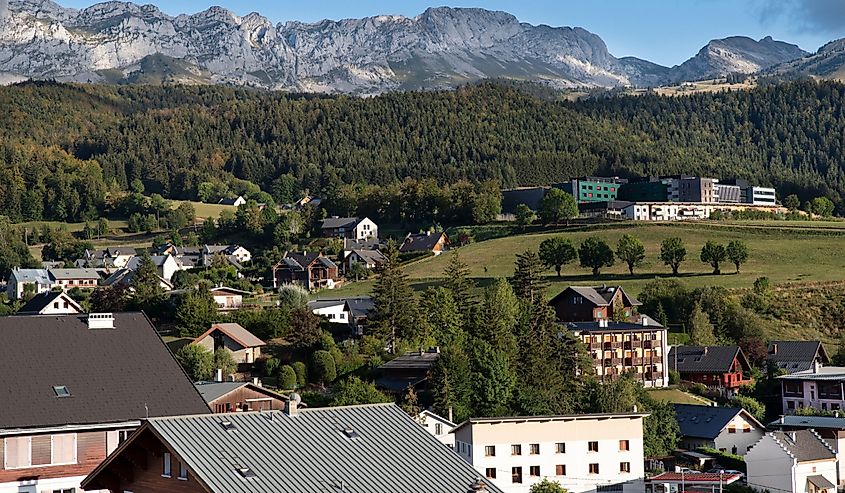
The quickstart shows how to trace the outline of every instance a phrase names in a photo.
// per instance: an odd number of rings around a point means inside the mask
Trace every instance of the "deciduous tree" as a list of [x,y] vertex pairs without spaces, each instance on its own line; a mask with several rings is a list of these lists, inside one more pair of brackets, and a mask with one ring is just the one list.
[[619,240],[617,245],[616,256],[628,266],[629,272],[632,276],[634,273],[634,268],[642,265],[645,258],[645,248],[642,242],[637,238],[629,234],[624,234]]
[[749,254],[748,247],[745,242],[738,240],[731,240],[726,247],[726,254],[728,259],[735,265],[737,274],[738,272],[739,274],[740,266],[748,260]]
[[550,188],[546,193],[541,201],[539,209],[539,215],[542,221],[546,224],[558,224],[564,221],[567,221],[578,216],[579,212],[577,202],[573,196],[557,188]]
[[593,236],[584,240],[581,244],[578,251],[581,267],[590,268],[594,276],[598,276],[603,267],[611,267],[614,263],[614,253],[608,244],[603,239]]
[[542,241],[539,247],[539,257],[547,267],[555,269],[558,277],[560,277],[562,266],[572,262],[578,258],[578,254],[574,246],[570,240],[561,236],[556,236]]
[[679,237],[672,237],[662,240],[661,247],[660,258],[664,264],[671,267],[673,275],[677,276],[681,264],[685,259],[687,252],[683,240]]
[[710,264],[713,268],[713,274],[718,275],[720,274],[720,264],[726,260],[727,254],[725,247],[711,240],[708,240],[703,247],[701,251],[700,258],[702,262]]

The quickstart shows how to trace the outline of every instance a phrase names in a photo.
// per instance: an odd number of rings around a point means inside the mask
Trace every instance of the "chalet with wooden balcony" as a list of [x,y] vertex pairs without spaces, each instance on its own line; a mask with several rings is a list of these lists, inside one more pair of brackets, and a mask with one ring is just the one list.
[[0,332],[4,335],[0,349],[0,447],[0,491],[28,493],[80,491],[81,480],[92,471],[140,425],[141,418],[209,413],[209,408],[173,357],[147,318],[141,313],[0,317]]
[[325,288],[333,289],[340,279],[337,265],[327,257],[320,252],[308,252],[298,253],[288,252],[283,259],[272,268],[274,288],[278,288],[286,284],[299,284],[310,290]]
[[743,385],[754,382],[750,376],[751,367],[742,350],[737,346],[674,346],[669,353],[669,368],[678,371],[682,380],[702,384],[710,388],[719,390],[728,395],[732,394]]
[[609,321],[605,319],[587,322],[569,322],[563,325],[584,342],[592,358],[596,377],[602,382],[609,382],[626,373],[631,373],[646,387],[663,387],[668,385],[667,360],[667,330],[648,316],[641,315],[638,323]]
[[[604,319],[616,320],[627,319],[638,319],[638,307],[642,305],[637,299],[629,295],[620,287],[610,287],[603,285],[598,287],[569,286],[551,300],[549,304],[554,308],[558,320],[562,322],[581,322],[596,321]],[[622,313],[615,312],[622,309]]]

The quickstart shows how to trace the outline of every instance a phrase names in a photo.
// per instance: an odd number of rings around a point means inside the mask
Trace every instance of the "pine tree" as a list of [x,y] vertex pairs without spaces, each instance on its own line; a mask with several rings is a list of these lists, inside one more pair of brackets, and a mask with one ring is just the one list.
[[455,249],[449,254],[450,258],[444,273],[445,280],[443,286],[451,292],[453,299],[462,315],[467,317],[474,303],[472,292],[476,285],[469,277],[470,272],[467,264],[460,259],[459,250]]
[[716,338],[714,334],[714,329],[707,314],[702,309],[700,304],[696,303],[691,313],[690,317],[689,326],[690,344],[696,346],[711,346],[716,344]]
[[135,306],[143,310],[153,310],[161,303],[164,298],[164,290],[161,285],[161,279],[159,278],[157,269],[148,252],[145,251],[140,257],[139,264],[134,274],[133,285],[134,291],[133,302]]
[[397,340],[412,335],[417,328],[417,301],[400,264],[398,250],[395,242],[391,240],[385,252],[386,259],[378,274],[373,290],[374,315],[369,326],[373,332],[387,341],[391,353],[396,353]]
[[485,416],[500,416],[510,414],[510,404],[516,384],[516,376],[512,367],[510,358],[503,351],[496,349],[486,341],[476,340],[474,345],[472,389],[473,405],[476,415]]
[[537,253],[532,250],[527,250],[523,253],[517,255],[515,265],[516,265],[514,275],[511,280],[514,292],[518,298],[529,304],[541,303],[544,298],[544,293],[548,283],[543,276],[542,273],[545,269]]
[[470,359],[461,345],[456,345],[443,349],[432,371],[432,390],[434,401],[434,409],[439,415],[447,416],[451,410],[455,422],[462,422],[473,415],[470,399],[472,391]]
[[512,361],[516,361],[518,354],[517,338],[515,334],[520,309],[518,300],[510,284],[504,279],[499,278],[493,285],[486,287],[479,312],[479,317],[474,326],[473,335],[477,338],[489,342],[494,348],[504,352],[510,357]]

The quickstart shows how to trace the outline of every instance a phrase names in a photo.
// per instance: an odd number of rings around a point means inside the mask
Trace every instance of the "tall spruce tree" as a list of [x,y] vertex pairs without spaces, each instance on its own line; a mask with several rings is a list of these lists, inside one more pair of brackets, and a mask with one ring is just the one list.
[[519,317],[519,302],[510,284],[504,279],[500,278],[493,284],[485,289],[479,312],[479,316],[474,326],[473,335],[478,338],[487,341],[495,348],[506,353],[515,362],[518,356],[518,346],[515,331]]
[[517,297],[530,305],[542,303],[544,298],[544,293],[548,283],[543,276],[544,266],[537,252],[527,249],[524,253],[516,255],[515,270],[514,275],[511,280],[514,292]]
[[435,411],[442,416],[446,416],[452,413],[454,422],[461,422],[472,416],[473,412],[471,401],[472,391],[472,371],[469,358],[463,346],[457,344],[443,349],[432,371],[432,389]]
[[158,275],[157,269],[149,253],[145,251],[140,257],[139,265],[134,274],[133,286],[134,290],[133,302],[136,307],[143,310],[153,310],[164,300],[164,290],[161,285],[161,281]]
[[459,250],[455,249],[449,255],[449,261],[444,271],[445,280],[443,286],[451,292],[452,298],[456,304],[460,312],[465,318],[469,317],[474,302],[472,291],[475,287],[475,283],[469,277],[470,272],[467,264],[461,260]]
[[400,264],[398,249],[395,242],[391,240],[388,244],[385,253],[386,259],[378,274],[373,290],[374,314],[370,327],[374,334],[384,338],[387,342],[391,353],[395,353],[398,339],[412,336],[417,327],[417,304],[415,295]]

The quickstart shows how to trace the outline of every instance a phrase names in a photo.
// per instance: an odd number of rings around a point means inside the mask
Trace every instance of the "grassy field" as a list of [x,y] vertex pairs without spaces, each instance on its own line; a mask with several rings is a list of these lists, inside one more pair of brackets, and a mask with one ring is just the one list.
[[[683,237],[687,248],[687,260],[681,267],[679,279],[691,287],[708,286],[723,286],[729,288],[750,288],[757,277],[767,276],[773,284],[840,281],[845,279],[845,253],[841,250],[845,236],[845,222],[812,222],[758,221],[730,223],[642,224],[620,223],[618,227],[603,227],[599,229],[573,232],[520,235],[474,243],[460,249],[462,260],[468,264],[471,275],[482,287],[499,277],[511,277],[514,267],[515,255],[528,249],[536,249],[543,240],[559,234],[570,239],[577,245],[589,236],[600,236],[613,247],[623,234],[630,233],[641,239],[646,247],[646,261],[632,276],[628,274],[626,266],[618,262],[596,277],[576,263],[565,266],[560,278],[550,269],[546,275],[550,283],[549,294],[554,295],[568,285],[618,284],[636,294],[650,281],[657,277],[671,277],[671,271],[658,260],[661,240],[673,236]],[[722,275],[713,275],[710,266],[699,261],[700,249],[706,241],[713,240],[724,244],[735,239],[745,241],[749,246],[750,258],[737,275],[732,264],[722,266]],[[449,259],[447,254],[410,265],[405,270],[417,290],[437,283]],[[368,294],[373,281],[350,284],[337,293],[344,295]]]
[[228,210],[234,213],[237,209],[236,207],[228,205],[210,204],[194,201],[171,201],[171,208],[173,209],[178,208],[181,203],[185,202],[189,203],[193,206],[196,213],[197,221],[209,217],[217,218],[223,210]]
[[[38,229],[42,228],[46,225],[53,229],[58,228],[63,228],[70,232],[78,232],[83,230],[85,226],[85,222],[74,223],[70,223],[54,221],[30,221],[32,222],[19,223],[18,225],[29,230]],[[113,230],[120,230],[128,227],[127,221],[123,220],[109,220],[109,227]],[[97,225],[96,221],[92,221],[90,224],[95,227]]]
[[672,388],[662,388],[658,389],[647,390],[650,397],[657,401],[662,401],[677,404],[684,404],[707,405],[711,403],[708,399],[685,392],[681,390]]

